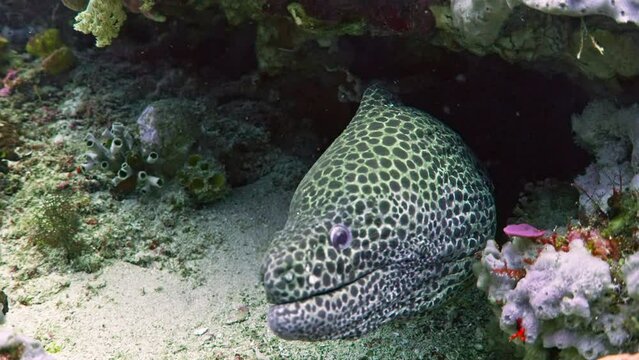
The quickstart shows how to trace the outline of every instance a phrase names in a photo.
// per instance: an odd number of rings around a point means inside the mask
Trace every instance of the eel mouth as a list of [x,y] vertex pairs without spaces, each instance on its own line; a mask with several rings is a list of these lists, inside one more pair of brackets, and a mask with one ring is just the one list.
[[[268,327],[278,336],[286,340],[321,341],[321,340],[353,338],[361,334],[350,325],[357,320],[353,315],[353,311],[360,312],[366,309],[361,300],[365,295],[359,290],[359,297],[352,298],[351,287],[363,288],[372,274],[380,270],[374,270],[336,288],[284,303],[270,305],[267,316]],[[337,307],[335,302],[342,301],[344,293],[355,300],[352,309],[346,302]]]
[[286,340],[317,341],[335,339],[351,339],[359,337],[378,326],[387,315],[383,308],[389,306],[397,299],[389,299],[390,287],[398,287],[397,282],[401,282],[401,269],[397,268],[397,264],[389,264],[384,267],[373,269],[348,282],[343,283],[338,287],[291,301],[273,304],[269,309],[267,317],[268,327],[278,336]]
[[332,294],[333,293],[351,285],[361,280],[367,278],[371,274],[379,269],[372,269],[354,278],[335,287],[325,290],[312,293],[309,295],[292,300],[288,301],[283,301],[279,302],[270,300],[271,298],[267,292],[267,298],[272,305],[274,306],[291,304],[300,303],[312,299]]

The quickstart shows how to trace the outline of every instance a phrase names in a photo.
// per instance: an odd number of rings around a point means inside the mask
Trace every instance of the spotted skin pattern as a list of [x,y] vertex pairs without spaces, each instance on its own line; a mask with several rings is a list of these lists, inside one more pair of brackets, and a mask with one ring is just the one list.
[[[419,110],[402,105],[383,87],[374,85],[366,90],[357,113],[348,126],[312,167],[300,183],[292,199],[286,224],[275,236],[262,267],[262,277],[268,300],[274,304],[268,312],[268,326],[279,336],[286,339],[317,340],[358,337],[397,317],[408,316],[436,306],[446,299],[470,277],[473,256],[495,232],[495,206],[490,183],[470,151],[456,133],[434,118]],[[352,241],[348,249],[333,248],[329,234],[335,224],[342,224],[351,230]]]

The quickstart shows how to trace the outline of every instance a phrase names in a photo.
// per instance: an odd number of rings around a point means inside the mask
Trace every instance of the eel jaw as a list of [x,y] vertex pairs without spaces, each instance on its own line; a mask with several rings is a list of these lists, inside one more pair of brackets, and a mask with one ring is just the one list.
[[[323,340],[356,338],[376,328],[380,325],[394,317],[390,306],[386,311],[382,311],[384,306],[388,306],[388,293],[384,294],[385,289],[372,286],[383,277],[398,276],[387,268],[372,271],[354,281],[333,290],[290,302],[272,305],[268,312],[267,319],[269,328],[278,336],[287,340],[319,341]],[[385,284],[392,282],[387,279]]]
[[278,336],[288,340],[300,340],[313,341],[356,338],[364,335],[376,329],[395,318],[409,316],[434,307],[443,302],[464,285],[465,281],[472,277],[473,257],[465,257],[447,262],[426,262],[412,261],[398,262],[376,269],[355,281],[344,285],[333,290],[290,302],[273,305],[268,312],[268,326]]

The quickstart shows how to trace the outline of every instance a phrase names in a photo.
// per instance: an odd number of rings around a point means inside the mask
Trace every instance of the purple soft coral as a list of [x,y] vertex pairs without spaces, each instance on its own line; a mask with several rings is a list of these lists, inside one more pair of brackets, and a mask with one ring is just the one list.
[[504,233],[509,236],[515,236],[527,238],[535,238],[543,236],[545,232],[542,230],[538,229],[531,225],[527,224],[512,224],[507,226],[503,229]]

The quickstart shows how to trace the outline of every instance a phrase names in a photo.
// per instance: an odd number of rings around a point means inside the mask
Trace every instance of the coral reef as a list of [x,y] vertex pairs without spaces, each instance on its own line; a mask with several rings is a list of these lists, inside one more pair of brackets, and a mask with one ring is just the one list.
[[610,240],[602,237],[598,231],[587,228],[569,228],[560,232],[548,232],[543,235],[536,233],[512,232],[512,241],[506,242],[500,251],[495,241],[490,241],[482,254],[481,265],[476,267],[478,278],[477,286],[487,292],[490,301],[501,309],[500,324],[503,330],[527,345],[527,350],[546,348],[556,348],[570,352],[575,350],[585,359],[595,359],[600,356],[632,348],[634,343],[628,341],[633,330],[625,324],[625,300],[619,298],[620,286],[608,261],[618,262],[619,256],[617,239]]
[[601,212],[609,212],[609,201],[615,192],[622,192],[629,189],[638,190],[639,158],[639,129],[637,120],[639,119],[639,105],[636,104],[619,110],[611,101],[597,100],[588,104],[582,114],[573,116],[572,122],[576,141],[595,156],[596,161],[587,168],[585,174],[579,176],[575,179],[574,184],[580,192],[580,209],[591,216]]
[[[326,54],[336,52],[339,38],[346,36],[379,35],[418,35],[423,37],[423,47],[430,43],[456,50],[463,48],[480,55],[496,54],[511,62],[528,62],[541,59],[580,71],[588,77],[604,79],[626,78],[639,74],[639,67],[631,61],[639,52],[635,33],[594,21],[584,20],[580,23],[571,22],[567,17],[557,16],[548,17],[545,13],[583,17],[594,14],[608,16],[621,23],[636,22],[638,10],[631,0],[613,3],[598,1],[580,1],[568,4],[558,1],[529,0],[508,2],[489,0],[457,0],[441,3],[430,1],[393,1],[383,0],[350,2],[305,0],[294,2],[275,0],[209,1],[195,1],[177,5],[164,1],[126,1],[110,0],[105,2],[91,1],[77,17],[76,30],[96,35],[98,46],[108,46],[117,35],[126,15],[124,8],[155,21],[166,21],[167,16],[176,16],[188,21],[196,22],[203,11],[224,13],[228,24],[235,25],[250,21],[257,23],[256,52],[261,71],[274,75],[292,67],[311,67],[319,70],[322,62],[337,61]],[[78,9],[83,5],[66,1],[69,8]],[[313,60],[319,57],[322,61]]]
[[75,30],[88,34],[93,34],[96,39],[96,47],[103,47],[111,44],[112,40],[116,38],[126,18],[126,14],[121,0],[89,0],[87,7],[76,16],[76,22],[74,26]]
[[204,112],[203,106],[195,102],[183,99],[164,99],[151,103],[145,108],[136,121],[139,129],[139,137],[142,151],[147,154],[155,151],[161,160],[163,173],[168,176],[174,176],[178,169],[182,167],[200,134],[199,124]]
[[[636,349],[639,329],[633,325],[637,318],[634,312],[639,298],[639,244],[636,224],[639,207],[639,189],[636,185],[639,167],[636,151],[638,110],[636,105],[620,109],[608,101],[592,101],[580,115],[573,115],[572,122],[576,142],[593,154],[596,161],[586,169],[586,173],[577,177],[572,185],[579,191],[579,220],[569,215],[562,219],[554,215],[555,210],[544,201],[523,199],[519,209],[520,218],[543,219],[544,210],[548,215],[543,227],[556,229],[552,231],[541,231],[524,224],[506,226],[504,232],[511,238],[500,249],[496,242],[490,242],[482,253],[481,264],[476,267],[479,287],[487,292],[489,300],[500,310],[500,324],[503,330],[512,334],[511,339],[520,339],[529,355],[553,348],[561,349],[561,356],[578,355],[587,359],[595,359],[604,355]],[[533,206],[538,201],[542,205],[538,208]]]

